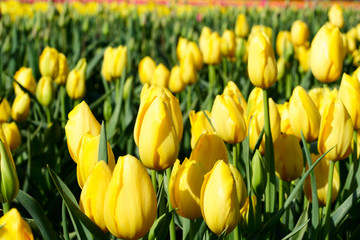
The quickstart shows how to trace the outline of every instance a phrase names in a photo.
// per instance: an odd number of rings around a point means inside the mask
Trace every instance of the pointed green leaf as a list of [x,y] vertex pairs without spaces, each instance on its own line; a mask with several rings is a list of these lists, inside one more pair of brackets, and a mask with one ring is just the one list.
[[155,221],[150,230],[148,236],[148,240],[153,240],[156,238],[157,240],[166,239],[167,237],[170,223],[172,214],[175,210],[171,210],[173,211],[168,211],[161,216]]
[[307,225],[310,220],[309,218],[308,220],[308,214],[309,202],[306,208],[301,215],[295,227],[292,232],[287,235],[283,240],[290,238],[293,240],[299,239],[299,240],[303,239],[303,237],[307,229]]
[[99,144],[98,155],[98,161],[106,161],[104,162],[108,163],[108,158],[107,143],[107,139],[105,125],[104,121],[102,121],[101,128]]

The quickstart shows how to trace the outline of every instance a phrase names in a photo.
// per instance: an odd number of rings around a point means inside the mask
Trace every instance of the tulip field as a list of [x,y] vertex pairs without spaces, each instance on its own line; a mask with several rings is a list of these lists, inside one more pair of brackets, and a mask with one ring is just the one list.
[[145,239],[195,240],[286,239],[360,239],[360,2],[272,1],[109,1],[0,1],[0,191],[0,239],[64,239]]

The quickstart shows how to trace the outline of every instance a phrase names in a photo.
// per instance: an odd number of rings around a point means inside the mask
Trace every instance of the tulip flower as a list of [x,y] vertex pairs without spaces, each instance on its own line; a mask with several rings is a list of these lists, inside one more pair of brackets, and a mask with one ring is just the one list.
[[197,71],[192,55],[189,53],[182,57],[181,61],[180,62],[180,70],[181,78],[185,85],[186,84],[194,84],[197,80]]
[[20,122],[25,121],[29,114],[30,110],[30,98],[28,94],[24,92],[20,92],[15,98],[15,99],[12,105],[11,112],[11,116],[13,120]]
[[293,90],[292,95],[289,101],[289,118],[292,130],[295,136],[301,139],[301,130],[307,142],[311,142],[317,139],[319,134],[319,130],[321,117],[319,112],[314,103],[311,99],[306,91],[302,87],[298,86]]
[[[318,199],[320,207],[325,206],[326,202],[328,187],[328,177],[330,162],[324,159],[322,159],[314,169],[315,176],[316,182]],[[334,202],[336,199],[339,191],[340,185],[340,179],[339,174],[337,168],[334,168],[333,179],[332,189],[331,202]],[[311,203],[312,199],[312,194],[310,176],[305,179],[304,186],[304,191],[305,195]],[[313,163],[317,160],[320,155],[311,154],[311,158]],[[306,166],[306,170],[309,168]]]
[[104,214],[104,201],[107,190],[111,177],[112,171],[107,164],[103,161],[98,161],[94,166],[89,176],[86,181],[81,193],[80,198],[79,205],[81,210],[97,225],[105,232],[107,232],[107,228],[105,223]]
[[227,163],[228,163],[227,153],[225,144],[219,136],[214,133],[210,133],[204,132],[199,138],[195,146],[190,155],[190,159],[197,161],[201,163],[204,169],[205,173],[209,172],[213,167],[216,162],[220,159]]
[[310,56],[311,51],[310,48],[306,48],[305,46],[299,46],[298,49],[298,58],[300,66],[302,71],[305,72],[309,71],[310,67]]
[[275,57],[273,49],[269,39],[266,34],[260,32],[253,36],[251,40],[249,49],[248,66],[248,72],[250,80],[254,86],[259,87],[263,89],[266,89],[270,87],[276,82],[277,72],[277,66]]
[[316,88],[312,89],[309,91],[309,95],[313,101],[319,111],[320,115],[322,116],[326,105],[327,105],[328,100],[332,98],[336,98],[336,100],[339,96],[338,90],[335,87],[334,89],[330,91],[330,89],[326,87],[322,87],[324,88]]
[[221,160],[218,160],[211,171],[205,175],[205,178],[201,190],[200,201],[201,211],[204,219],[211,231],[218,235],[222,234],[225,230],[228,235],[238,224],[240,217],[240,197],[247,197],[240,194],[241,190],[236,190],[237,184],[233,173],[228,164]]
[[345,73],[344,73],[342,78],[341,83],[339,90],[340,98],[343,103],[345,106],[353,122],[354,128],[355,129],[360,129],[360,105],[357,100],[360,95],[360,84],[359,80],[354,77],[350,76]]
[[193,61],[198,71],[199,70],[203,67],[203,57],[201,52],[198,46],[195,42],[189,41],[187,45],[187,48],[186,53],[191,55],[193,57]]
[[200,52],[201,51],[203,55],[205,50],[206,51],[207,51],[206,47],[207,49],[206,43],[210,37],[212,33],[212,30],[208,27],[205,26],[204,28],[203,26],[199,39]]
[[203,110],[196,113],[194,112],[196,111],[191,111],[189,114],[189,118],[191,126],[191,148],[194,149],[195,145],[197,142],[200,136],[205,133],[213,133],[214,131],[209,121],[205,115],[206,114],[210,119],[210,113],[206,109],[204,114]]
[[181,60],[184,56],[185,52],[186,53],[188,46],[189,41],[186,38],[180,37],[178,41],[177,48],[176,47],[176,52],[178,60]]
[[[87,133],[82,137],[79,154],[79,158],[77,164],[77,177],[80,188],[82,189],[92,170],[98,161],[99,143],[100,139],[100,135],[94,136],[88,133]],[[113,170],[115,163],[115,158],[109,143],[107,143],[107,150],[108,160],[107,158],[109,169]],[[104,160],[106,159],[101,159]]]
[[248,39],[249,43],[251,42],[253,37],[259,33],[262,32],[270,39],[272,39],[272,29],[273,28],[262,25],[253,25],[251,29],[250,35],[249,35]]
[[54,96],[54,92],[53,85],[51,78],[45,76],[40,79],[37,85],[36,92],[36,97],[40,104],[41,104],[46,107],[50,105],[52,101]]
[[353,124],[349,114],[340,99],[332,97],[327,103],[321,120],[319,137],[318,142],[318,152],[322,154],[334,147],[332,150],[325,155],[325,158],[332,161],[342,160],[349,156],[351,152],[351,146],[353,137]]
[[288,108],[289,104],[288,102],[284,102],[283,104],[277,104],[277,105],[281,119],[281,132],[287,135],[293,135],[293,133],[290,122],[289,117],[289,112]]
[[[354,28],[350,30],[345,34],[345,40],[347,47],[347,52],[351,52],[350,53],[354,52],[357,48],[356,31]],[[354,32],[353,30],[355,30],[355,34]],[[343,40],[344,42],[344,39]]]
[[244,119],[246,118],[246,114],[245,110],[247,109],[247,103],[241,92],[236,84],[232,81],[228,81],[226,86],[223,91],[223,94],[227,95],[232,96],[234,97],[234,101],[238,103],[240,105],[243,112]]
[[255,112],[255,111],[258,106],[258,105],[263,104],[263,92],[261,88],[255,87],[250,93],[248,99],[247,109],[246,116],[247,126],[250,120],[250,119]]
[[160,64],[156,66],[152,75],[151,84],[152,85],[159,87],[168,87],[170,73],[166,66],[160,63]]
[[12,123],[2,123],[1,126],[3,131],[6,138],[6,140],[11,150],[13,150],[20,146],[21,144],[21,135],[19,130],[15,122],[10,122]]
[[221,94],[223,95],[218,95],[215,99],[211,112],[211,118],[213,126],[217,134],[225,141],[232,144],[242,142],[247,134],[246,127],[246,123],[243,117],[243,113],[244,111],[239,104],[235,102],[233,97],[225,94]]
[[203,55],[203,59],[204,63],[211,65],[215,65],[220,63],[221,59],[221,38],[217,32],[213,32],[204,42],[204,46],[201,49]]
[[123,72],[127,62],[127,47],[125,46],[121,46],[121,45],[111,51],[111,57],[108,63],[110,64],[107,67],[112,79],[115,79],[120,78]]
[[11,112],[11,108],[9,102],[4,98],[0,98],[0,123],[8,121],[8,120],[10,117]]
[[329,21],[334,25],[339,28],[342,28],[344,26],[344,22],[343,11],[341,7],[337,4],[333,4],[330,8],[328,12]]
[[310,32],[306,23],[300,20],[295,20],[297,21],[293,22],[291,29],[291,40],[293,44],[293,45],[297,46],[304,45],[307,40],[308,42],[308,40],[310,33]]
[[173,93],[178,93],[184,90],[186,86],[181,77],[181,73],[180,66],[174,66],[171,70],[169,80],[169,90]]
[[236,41],[235,34],[233,31],[229,30],[225,30],[221,38],[221,53],[223,56],[231,58],[235,56],[236,45]]
[[86,70],[87,66],[86,59],[84,58],[80,60],[79,61],[74,69],[70,71],[69,75],[68,76],[66,84],[66,90],[69,97],[73,99],[80,99],[84,97],[86,92],[85,77]]
[[277,36],[276,41],[276,51],[278,55],[283,57],[288,58],[289,56],[292,51],[291,37],[291,33],[288,31],[280,31]]
[[310,59],[311,69],[313,74],[318,81],[325,83],[329,83],[337,80],[342,72],[343,65],[344,53],[343,43],[339,29],[333,25],[328,23],[322,26],[315,36],[311,44],[311,53]]
[[[21,67],[15,74],[14,77],[14,79],[26,89],[33,94],[35,94],[36,88],[36,82],[34,77],[33,76],[32,69],[30,68]],[[16,95],[20,94],[20,92],[23,92],[16,82],[13,83],[15,94]]]
[[169,185],[169,192],[171,205],[174,209],[178,209],[176,212],[181,216],[186,218],[193,219],[199,218],[202,216],[201,212],[200,203],[200,199],[201,187],[204,180],[204,176],[205,172],[200,162],[193,160],[186,159],[181,165],[179,160],[176,161],[172,170]]
[[48,77],[52,79],[54,79],[58,76],[59,68],[59,55],[58,51],[54,48],[48,47],[49,46],[45,47],[41,55],[40,54],[39,65],[40,72],[43,77]]
[[155,219],[157,211],[157,203],[156,194],[146,169],[136,158],[130,155],[127,155],[119,158],[115,167],[105,196],[104,205],[104,217],[106,226],[111,233],[118,238],[129,239],[138,239],[145,235],[150,229]]
[[16,208],[13,208],[5,214],[0,218],[0,226],[2,226],[0,229],[0,235],[2,239],[8,239],[27,240],[33,240],[34,238],[31,229],[27,223],[21,216]]
[[92,113],[89,107],[84,100],[80,103],[68,114],[68,120],[65,126],[65,132],[67,139],[67,143],[70,154],[75,163],[78,163],[82,137],[87,133],[89,133],[96,136],[100,134],[100,129],[101,129],[100,125]]
[[138,69],[139,74],[139,78],[142,84],[146,84],[146,83],[150,84],[152,79],[152,76],[156,67],[156,63],[155,62],[151,57],[147,56],[140,61]]
[[66,57],[63,53],[59,53],[58,58],[59,56],[58,62],[59,66],[58,67],[58,74],[56,78],[54,80],[55,83],[59,85],[65,85],[66,83],[67,77],[69,73],[69,68]]
[[[244,228],[248,226],[249,208],[249,199],[250,197],[247,197],[245,203],[241,209],[240,210],[240,219],[239,224]],[[253,212],[253,216],[256,216],[256,209],[257,199],[255,195],[253,195],[251,196],[252,206]]]
[[112,63],[112,56],[113,48],[111,47],[107,47],[104,52],[103,63],[102,62],[101,74],[103,77],[107,82],[111,82],[112,78],[111,74],[111,70],[110,66]]
[[247,36],[249,32],[249,26],[247,22],[246,17],[244,14],[239,14],[237,17],[235,27],[235,33],[237,37],[239,37],[243,38],[247,37]]

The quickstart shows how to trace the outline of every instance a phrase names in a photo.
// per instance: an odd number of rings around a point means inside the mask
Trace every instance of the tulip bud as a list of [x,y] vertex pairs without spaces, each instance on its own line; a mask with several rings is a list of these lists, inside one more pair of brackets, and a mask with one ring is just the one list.
[[200,162],[193,160],[186,159],[180,166],[180,161],[177,159],[172,170],[171,176],[169,184],[169,192],[171,205],[174,209],[178,209],[176,212],[183,217],[191,219],[201,218],[200,197],[201,187],[204,180],[204,176],[205,172]]
[[1,238],[6,239],[20,239],[33,240],[34,238],[31,229],[25,220],[24,221],[16,208],[13,208],[5,214],[0,218],[0,226],[2,226],[0,229],[0,234]]
[[74,107],[74,108],[68,115],[68,120],[65,126],[65,131],[67,139],[67,143],[70,154],[75,163],[78,163],[82,137],[87,133],[89,133],[96,136],[100,134],[100,125],[92,113],[89,107],[84,100],[81,103]]
[[333,25],[328,23],[321,27],[315,36],[312,42],[311,47],[311,55],[310,59],[311,69],[313,74],[318,81],[325,83],[329,83],[337,80],[340,75],[342,71],[343,66],[344,52],[343,44],[340,32],[338,28]]
[[164,65],[160,63],[160,64],[156,66],[152,75],[151,84],[152,85],[159,87],[168,87],[169,78],[170,74],[169,70]]
[[235,102],[233,97],[228,95],[223,94],[219,95],[215,98],[211,112],[211,118],[213,126],[217,134],[225,141],[232,144],[242,142],[247,134],[246,123],[243,117],[243,113],[244,111],[239,104]]
[[85,57],[84,59],[80,59],[75,68],[69,73],[66,84],[66,90],[69,97],[73,99],[79,99],[84,98],[86,92],[85,77],[86,69],[87,65]]
[[11,112],[11,116],[13,120],[20,122],[25,121],[29,114],[30,110],[30,98],[27,93],[21,92],[15,97],[15,99],[12,105]]
[[209,172],[213,167],[216,162],[220,159],[227,163],[228,163],[227,153],[225,144],[221,138],[217,134],[213,133],[204,132],[199,138],[191,153],[190,158],[191,159],[202,163],[205,173]]
[[108,70],[111,75],[112,79],[120,78],[127,63],[127,47],[125,46],[121,46],[121,45],[117,48],[113,49],[111,53],[111,60],[108,62],[110,63],[108,67],[111,69],[108,69]]
[[257,107],[261,104],[263,104],[263,91],[261,88],[255,87],[250,93],[248,98],[247,111],[246,116],[247,126],[248,126],[250,119],[254,114]]
[[334,25],[339,28],[342,28],[344,25],[343,11],[341,7],[337,4],[333,4],[330,8],[328,13],[329,21]]
[[206,64],[213,65],[219,64],[221,60],[221,39],[218,33],[217,32],[213,32],[209,37],[205,39],[203,43],[205,45],[201,49],[203,56],[203,60]]
[[272,29],[269,27],[262,25],[253,25],[251,29],[250,35],[249,35],[248,39],[249,43],[251,42],[253,37],[259,33],[262,32],[269,38],[270,41],[272,38]]
[[169,90],[174,93],[178,93],[182,91],[183,91],[186,86],[181,77],[180,67],[178,66],[174,66],[171,70],[169,80]]
[[108,186],[111,179],[112,171],[107,164],[103,161],[98,161],[94,166],[91,172],[86,181],[81,193],[80,197],[79,206],[82,211],[98,226],[105,232],[107,232],[107,228],[105,223],[104,214],[104,201]]
[[[30,68],[21,67],[15,74],[14,77],[15,80],[25,88],[33,94],[35,94],[36,88],[36,83],[35,78],[34,78],[32,73],[32,69]],[[19,92],[23,92],[16,82],[13,83],[15,94],[17,95],[21,93]]]
[[[314,169],[314,171],[316,182],[319,205],[321,207],[326,205],[326,201],[328,188],[328,177],[330,162],[322,159],[317,165]],[[336,167],[334,167],[333,180],[332,188],[331,203],[333,203],[336,199],[339,191],[340,185],[340,179],[338,171]],[[304,186],[304,192],[306,197],[312,202],[312,195],[311,184],[310,175],[305,179]],[[312,164],[316,161],[320,155],[311,154]],[[308,170],[308,164],[305,169]]]
[[272,47],[269,39],[266,34],[262,33],[257,33],[251,40],[249,49],[248,66],[248,72],[250,80],[254,86],[259,87],[263,89],[266,89],[270,87],[276,82],[277,72],[277,66],[276,61]]
[[0,98],[0,123],[5,122],[7,122],[10,117],[11,109],[9,102],[4,98]]
[[254,155],[253,156],[251,167],[252,169],[251,181],[251,185],[256,195],[260,197],[264,193],[266,185],[267,180],[266,176],[265,167],[260,153],[259,150],[256,150]]
[[39,66],[40,72],[43,77],[45,76],[54,79],[58,76],[59,67],[58,58],[59,60],[59,55],[58,51],[54,48],[48,47],[47,45],[40,56],[39,62]]
[[196,111],[191,111],[189,114],[189,118],[191,126],[191,148],[194,149],[195,145],[197,142],[200,136],[205,133],[213,133],[214,131],[209,121],[205,115],[205,112],[208,117],[210,117],[210,114],[206,109],[204,114],[203,110],[196,113],[194,112]]
[[106,226],[111,233],[118,238],[129,239],[138,239],[145,235],[150,229],[155,219],[157,211],[157,203],[156,194],[146,169],[136,158],[130,155],[127,155],[119,158],[115,167],[105,196],[104,205],[104,217]]
[[310,67],[310,63],[311,49],[304,46],[299,46],[298,49],[298,58],[300,66],[302,71],[305,72],[309,71]]
[[247,62],[248,52],[248,45],[246,40],[242,38],[236,38],[236,46],[235,55],[236,59],[239,59],[244,62]]
[[229,30],[225,30],[221,38],[221,53],[222,55],[230,58],[235,56],[236,45],[236,41],[235,34],[233,31]]
[[59,53],[58,57],[58,65],[59,63],[58,70],[58,75],[54,80],[55,83],[59,85],[65,85],[66,83],[67,77],[69,73],[69,68],[66,57],[63,53]]
[[245,120],[246,116],[246,112],[245,111],[247,108],[247,103],[241,92],[236,84],[232,81],[228,81],[227,85],[226,86],[223,91],[223,94],[228,95],[233,97],[234,101],[238,103],[240,105],[243,112],[243,116]]
[[321,117],[318,110],[306,91],[302,87],[298,86],[293,90],[292,95],[289,101],[289,118],[292,129],[295,136],[301,139],[301,130],[307,142],[311,142],[317,139],[319,134],[319,130]]
[[237,17],[235,27],[235,33],[237,37],[246,38],[249,32],[249,26],[247,22],[246,17],[244,14],[239,14]]
[[180,70],[181,78],[185,85],[186,84],[194,84],[197,80],[197,70],[191,54],[187,54],[181,59],[180,64]]
[[204,55],[204,52],[207,51],[206,47],[207,49],[206,43],[210,37],[211,33],[212,35],[212,30],[208,27],[204,26],[206,27],[203,27],[199,38],[199,43],[200,49],[203,55]]
[[198,46],[195,42],[189,41],[187,45],[187,54],[190,54],[192,56],[193,60],[194,63],[198,71],[199,70],[203,67],[203,57],[200,50]]
[[178,41],[177,48],[176,47],[176,52],[178,60],[180,60],[184,57],[184,53],[185,54],[187,50],[188,44],[189,41],[186,38],[180,37]]
[[2,125],[1,126],[3,131],[6,138],[6,140],[11,150],[13,150],[20,146],[21,144],[21,137],[20,132],[15,122],[10,122],[12,123],[2,123]]
[[146,56],[140,61],[138,69],[139,73],[139,78],[142,84],[146,84],[146,83],[150,84],[152,79],[153,74],[156,67],[156,64],[153,59],[148,56]]
[[52,81],[50,77],[43,76],[39,81],[37,85],[36,93],[36,97],[40,104],[41,104],[46,107],[50,105],[53,99],[54,91]]
[[293,44],[297,46],[304,45],[307,40],[308,42],[308,40],[310,33],[310,32],[306,23],[300,20],[295,20],[297,21],[293,22],[291,29],[291,40]]
[[318,142],[318,153],[323,154],[329,150],[333,147],[335,147],[325,155],[325,158],[332,161],[342,160],[349,156],[351,152],[352,135],[353,129],[353,124],[349,114],[340,99],[338,99],[331,97],[328,102],[324,110],[323,115],[321,120],[319,137]]
[[277,80],[281,80],[284,77],[285,73],[286,63],[287,63],[285,58],[284,57],[280,57],[277,62],[277,72],[278,72],[277,76]]
[[288,59],[292,52],[293,51],[291,41],[291,33],[288,31],[280,31],[277,36],[276,41],[276,51],[278,55],[279,56]]
[[[345,35],[345,41],[344,40],[343,38],[343,42],[347,42],[346,43],[347,47],[346,46],[347,51],[351,53],[355,51],[357,49],[356,45],[357,47],[356,36],[356,32],[355,35],[352,30],[348,31]],[[355,28],[354,30],[356,31]]]
[[[111,65],[113,60],[112,57],[112,52],[115,50],[111,47],[107,47],[104,52],[103,62],[102,65],[101,72],[102,76],[107,82],[111,82],[112,78],[111,73],[111,69],[110,65]],[[141,62],[140,63],[141,65]]]
[[200,201],[201,211],[204,219],[211,231],[218,235],[222,234],[226,229],[226,234],[230,233],[238,224],[240,217],[240,203],[238,198],[240,195],[238,192],[235,178],[228,164],[221,160],[218,160],[215,164],[212,170],[205,175],[204,181],[201,190]]

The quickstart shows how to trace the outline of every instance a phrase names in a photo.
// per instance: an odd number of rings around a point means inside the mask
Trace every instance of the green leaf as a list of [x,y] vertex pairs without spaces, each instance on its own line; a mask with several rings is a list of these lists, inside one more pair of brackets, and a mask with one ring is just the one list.
[[98,161],[106,161],[104,162],[108,163],[108,158],[107,143],[107,139],[105,125],[104,121],[102,121],[101,128],[99,144],[98,155]]
[[21,190],[19,190],[16,200],[27,210],[36,223],[41,233],[43,238],[46,239],[52,240],[53,239],[57,239],[58,237],[53,229],[53,228],[48,218],[46,217],[44,209],[41,206],[35,199],[26,193]]
[[[56,174],[48,165],[48,170],[53,181],[63,200],[64,200],[69,211],[70,216],[76,228],[78,233],[84,235],[88,235],[88,231],[92,234],[95,239],[108,239],[108,238],[97,225],[90,220],[80,209],[74,196],[66,185]],[[82,239],[81,235],[79,239]]]
[[153,240],[156,238],[157,240],[166,239],[167,237],[170,223],[172,214],[175,210],[171,210],[173,211],[168,211],[161,216],[155,221],[150,230],[148,236],[148,240]]
[[284,240],[290,238],[293,240],[295,240],[299,239],[299,240],[303,239],[304,234],[306,233],[307,227],[306,227],[310,219],[308,219],[308,214],[309,202],[306,208],[301,215],[295,227],[292,232],[287,235],[287,236],[282,239]]

